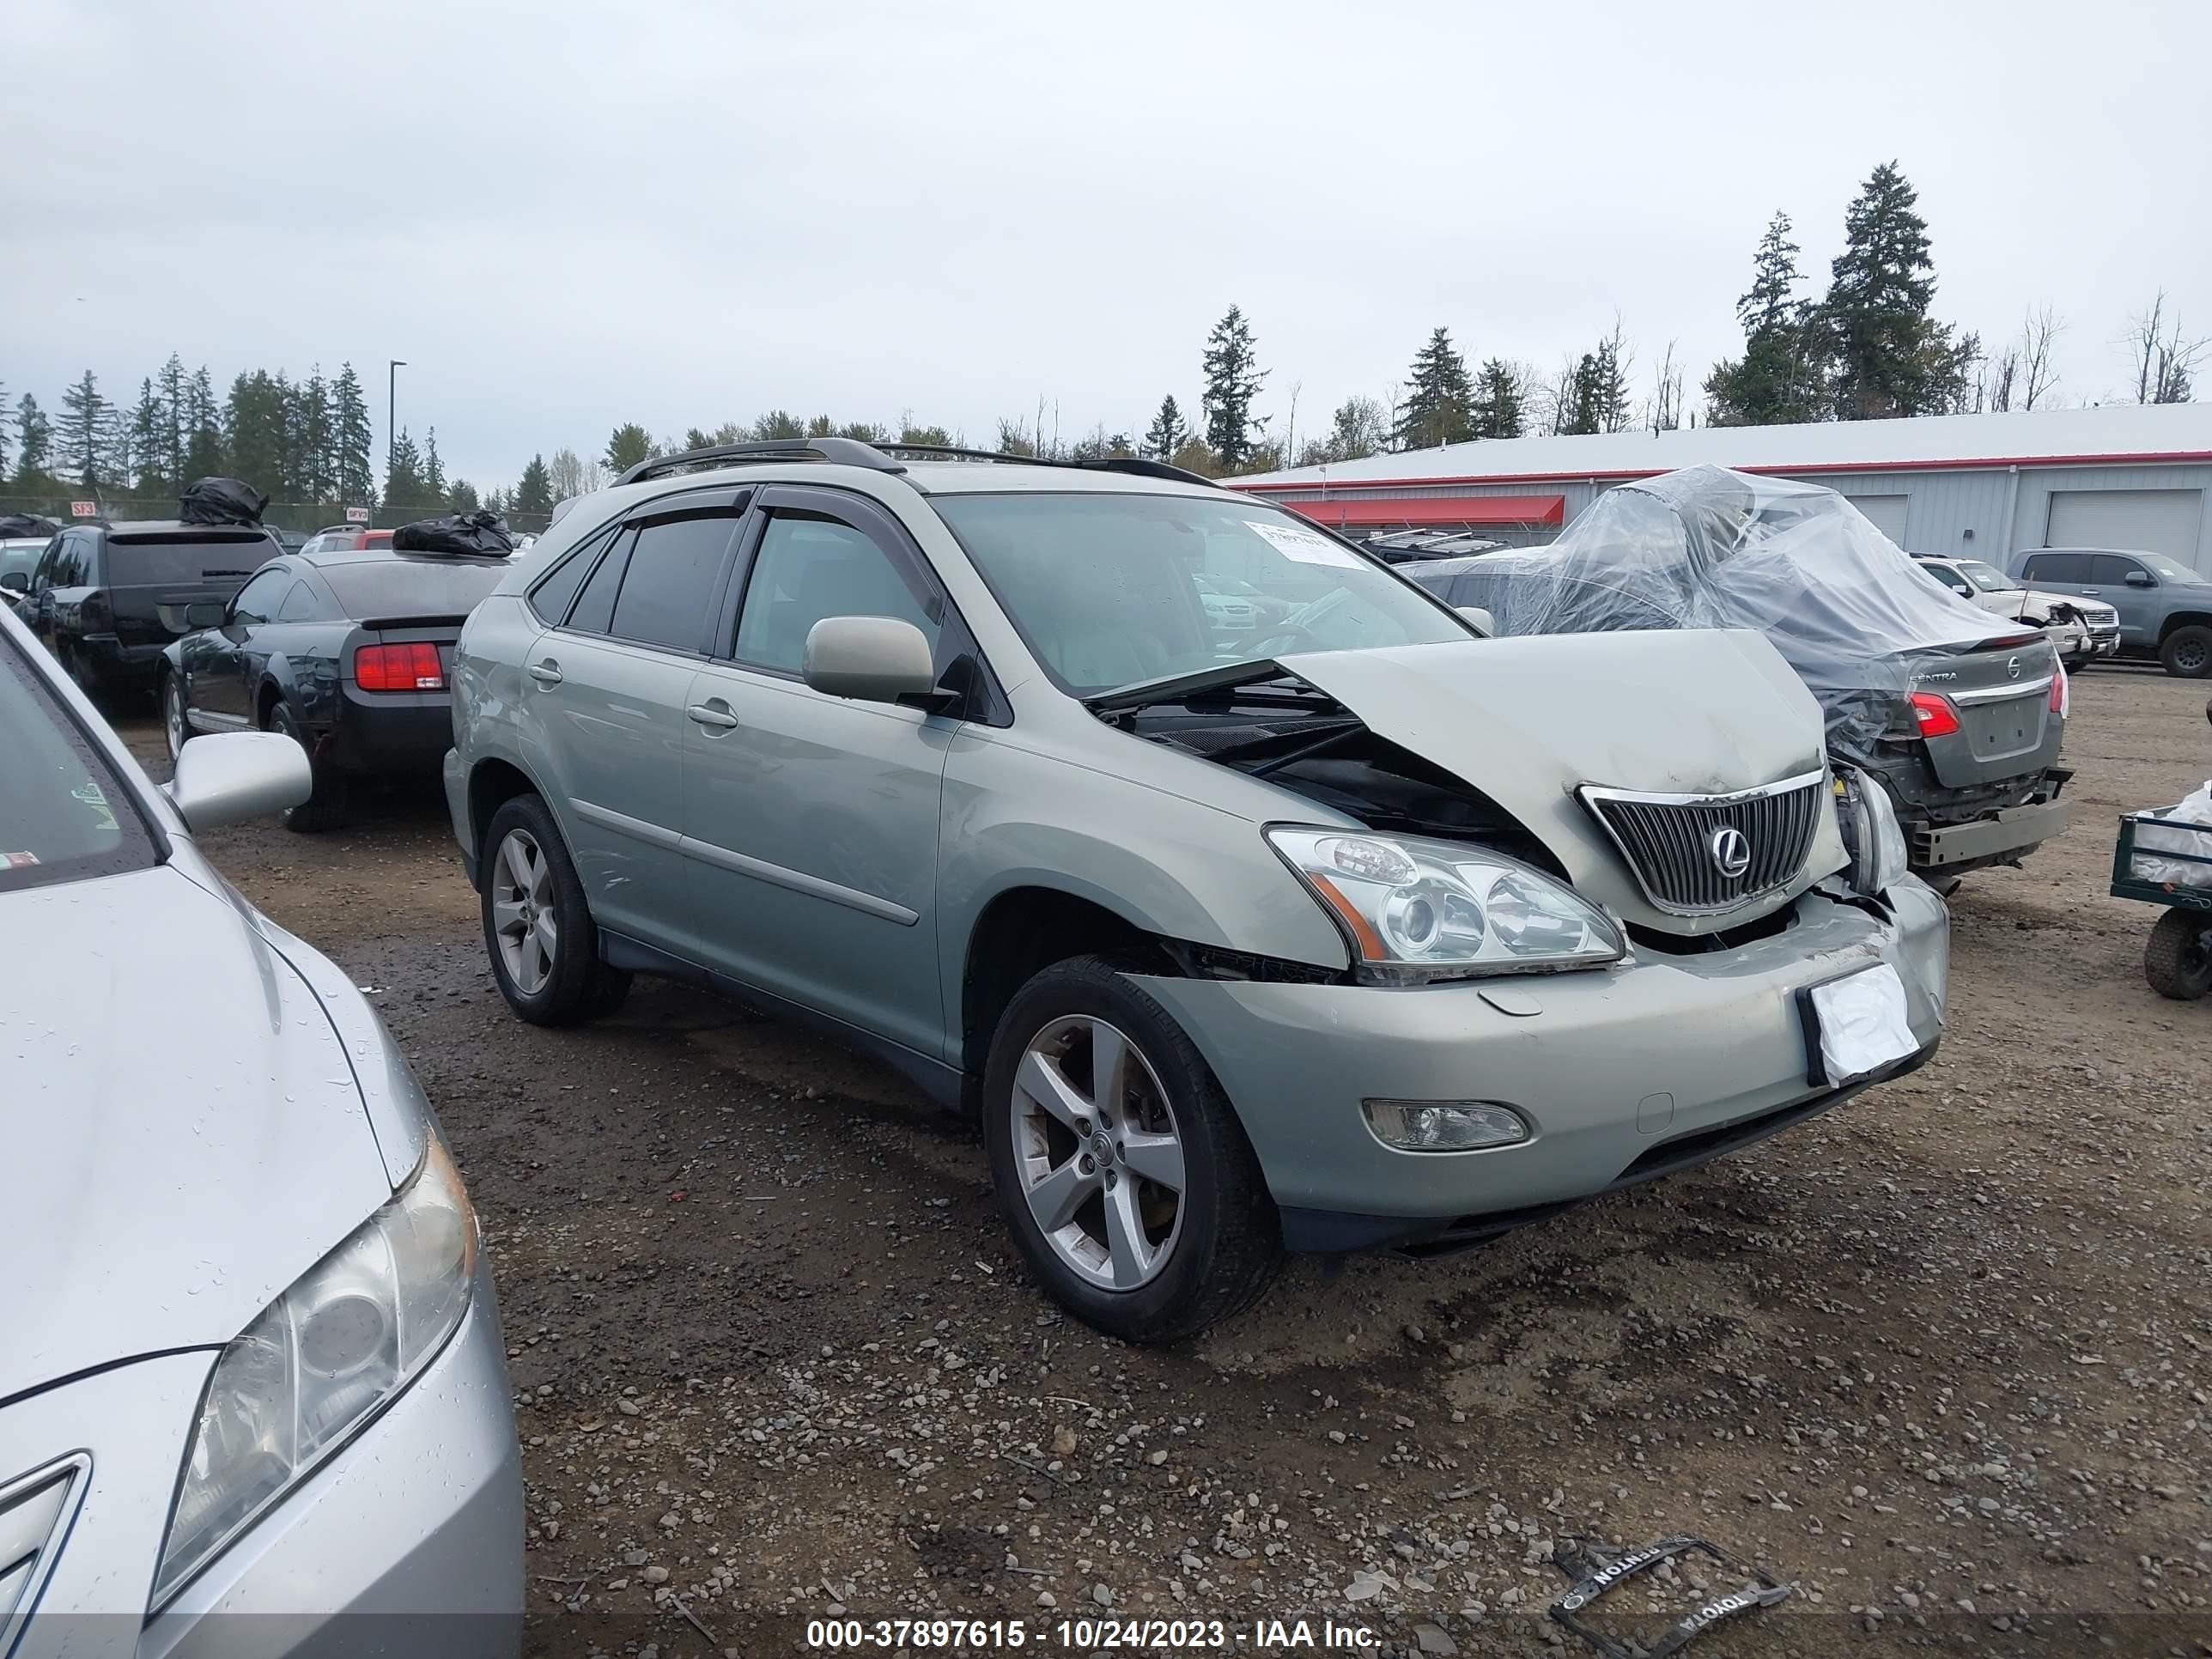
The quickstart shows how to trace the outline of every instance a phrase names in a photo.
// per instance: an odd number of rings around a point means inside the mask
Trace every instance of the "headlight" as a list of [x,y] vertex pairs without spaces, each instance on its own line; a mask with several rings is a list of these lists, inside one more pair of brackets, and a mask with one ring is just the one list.
[[436,1354],[467,1311],[475,1265],[477,1229],[472,1208],[449,1155],[434,1134],[418,1168],[394,1197],[267,1308],[222,1354],[202,1405],[153,1591],[155,1605],[264,1511],[338,1443],[397,1396]]
[[1856,890],[1870,896],[1880,896],[1908,873],[1908,849],[1887,792],[1859,768],[1839,765],[1835,778],[1840,831],[1851,854],[1850,884]]
[[1450,842],[1273,826],[1265,832],[1271,845],[1336,920],[1353,945],[1355,978],[1370,984],[1416,984],[1456,978],[1587,967],[1620,960],[1626,955],[1626,941],[1606,915],[1559,883],[1524,864],[1485,849]]

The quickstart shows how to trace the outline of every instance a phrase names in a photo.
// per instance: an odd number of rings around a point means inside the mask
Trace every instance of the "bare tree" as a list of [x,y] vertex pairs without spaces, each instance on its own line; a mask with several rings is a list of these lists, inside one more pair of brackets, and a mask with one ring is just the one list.
[[1684,404],[1683,368],[1676,356],[1677,341],[1669,339],[1656,368],[1654,388],[1647,406],[1648,422],[1653,432],[1675,430],[1681,425]]
[[1970,412],[2001,412],[2012,410],[2021,369],[2021,354],[2018,346],[2012,344],[1993,357],[1984,358],[1972,392]]
[[1636,345],[1626,337],[1624,320],[1618,310],[1610,332],[1601,339],[1596,351],[1598,423],[1600,430],[1609,433],[1624,431],[1635,423],[1636,413],[1629,388],[1635,362]]
[[581,459],[574,450],[565,447],[556,451],[547,460],[549,483],[555,499],[558,501],[592,492],[602,486],[603,469],[599,460]]
[[2024,377],[2021,407],[2032,411],[2041,403],[2049,404],[2059,384],[2054,360],[2055,338],[2066,326],[2047,302],[2038,311],[2030,311],[2023,321],[2021,346],[2021,371]]
[[2148,312],[2136,316],[2125,339],[2136,372],[2136,399],[2140,404],[2172,404],[2191,401],[2194,372],[2212,344],[2212,337],[2184,337],[2178,316],[2169,320],[2165,315],[2166,293],[2160,289]]

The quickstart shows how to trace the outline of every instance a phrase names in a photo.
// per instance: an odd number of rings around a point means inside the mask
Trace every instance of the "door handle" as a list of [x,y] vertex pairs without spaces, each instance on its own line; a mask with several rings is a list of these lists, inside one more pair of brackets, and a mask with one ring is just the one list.
[[530,665],[527,672],[540,685],[549,687],[561,684],[564,678],[555,661],[547,659]]
[[702,726],[720,730],[734,729],[739,723],[738,719],[719,698],[703,703],[690,705],[685,710],[690,719]]
[[2085,596],[2100,596],[2101,591],[2100,587],[2093,586],[2084,586],[2079,591]]

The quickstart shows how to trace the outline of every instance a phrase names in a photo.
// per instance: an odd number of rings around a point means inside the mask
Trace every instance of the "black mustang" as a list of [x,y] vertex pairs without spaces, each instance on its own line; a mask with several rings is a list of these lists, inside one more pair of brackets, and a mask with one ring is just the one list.
[[462,623],[509,568],[505,557],[337,549],[277,557],[261,565],[227,605],[192,605],[185,619],[198,629],[166,647],[161,671],[161,701],[171,757],[194,734],[257,727],[290,734],[308,751],[315,781],[310,799],[285,814],[289,828],[304,832],[333,828],[344,820],[352,782],[365,775],[433,775],[453,738],[447,672]]

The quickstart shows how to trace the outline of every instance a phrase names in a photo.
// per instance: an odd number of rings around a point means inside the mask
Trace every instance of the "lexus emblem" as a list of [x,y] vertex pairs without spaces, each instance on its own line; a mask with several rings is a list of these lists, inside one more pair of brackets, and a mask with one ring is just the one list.
[[2008,659],[2007,666],[2008,678],[2016,680],[2021,677],[2022,671],[2021,660],[2017,655]]
[[1748,869],[1752,855],[1750,843],[1742,831],[1733,826],[1723,826],[1712,831],[1707,843],[1709,854],[1715,868],[1723,877],[1732,880],[1741,877]]

